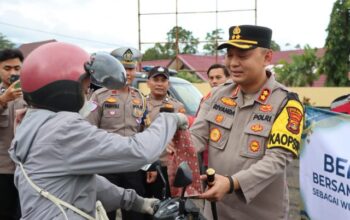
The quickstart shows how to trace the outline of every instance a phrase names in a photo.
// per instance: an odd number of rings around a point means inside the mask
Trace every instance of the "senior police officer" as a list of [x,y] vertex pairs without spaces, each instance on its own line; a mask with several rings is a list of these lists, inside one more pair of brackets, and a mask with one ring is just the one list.
[[26,105],[22,97],[22,91],[19,87],[19,81],[18,79],[22,65],[23,59],[24,59],[22,53],[17,49],[5,49],[0,51],[0,74],[1,78],[0,91],[0,196],[0,219],[20,219],[20,208],[18,194],[14,184],[14,174],[15,166],[8,154],[8,149],[10,148],[11,142],[14,136],[14,119],[16,110],[26,107]]
[[[185,113],[185,109],[183,104],[174,98],[168,95],[168,90],[170,85],[169,78],[169,71],[166,67],[158,66],[154,66],[149,72],[147,84],[150,89],[150,94],[146,97],[148,110],[148,114],[150,122],[154,121],[160,112],[161,108],[171,110],[171,111]],[[163,195],[162,194],[163,183],[161,178],[157,174],[156,172],[147,172],[147,183],[151,184],[148,191],[149,195],[161,199]],[[170,189],[168,180],[167,169],[167,154],[165,150],[160,157],[161,169],[167,183],[167,197],[171,196],[170,195]]]
[[[286,180],[286,166],[298,155],[303,123],[303,108],[296,95],[288,91],[286,87],[275,81],[274,76],[264,68],[271,63],[272,51],[270,47],[272,30],[265,27],[250,25],[242,25],[229,28],[229,40],[218,47],[218,49],[228,48],[224,63],[229,68],[233,82],[228,82],[214,90],[211,95],[202,105],[197,118],[191,128],[192,137],[194,144],[201,152],[209,144],[209,166],[215,169],[217,174],[215,184],[199,197],[211,201],[217,201],[217,211],[220,219],[287,219],[289,206],[288,201],[288,190]],[[204,212],[207,218],[211,219],[210,204],[206,200]]]
[[[112,133],[116,133],[125,136],[130,136],[143,130],[145,125],[146,105],[146,99],[137,89],[130,86],[135,76],[137,61],[141,59],[141,55],[139,51],[130,47],[122,47],[111,52],[111,55],[118,59],[123,65],[126,71],[127,83],[125,87],[118,90],[110,90],[106,88],[102,88],[95,91],[89,100],[96,105],[88,116],[87,120],[98,127]],[[121,187],[134,189],[141,196],[145,196],[146,176],[146,172],[142,170],[138,170],[140,171],[117,174],[111,174],[103,175],[111,182]],[[145,216],[139,213],[122,210],[122,215],[124,220],[134,220],[132,219],[142,220]],[[115,212],[110,212],[108,215],[110,219],[115,219]]]

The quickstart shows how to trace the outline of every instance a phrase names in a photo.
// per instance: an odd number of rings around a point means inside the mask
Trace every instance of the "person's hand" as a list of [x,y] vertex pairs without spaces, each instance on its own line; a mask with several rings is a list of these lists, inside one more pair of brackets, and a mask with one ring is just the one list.
[[176,153],[175,145],[173,141],[169,142],[169,143],[166,148],[167,153],[171,154],[171,155],[175,153]]
[[154,206],[160,202],[160,200],[155,198],[144,198],[144,201],[141,208],[140,213],[143,213],[153,215],[154,213]]
[[148,171],[146,174],[146,182],[148,183],[152,183],[156,181],[157,175],[157,171]]
[[177,120],[177,125],[178,129],[180,129],[184,130],[188,128],[188,120],[186,115],[182,113],[175,113],[177,117],[178,121]]
[[21,96],[22,96],[22,89],[20,88],[15,88],[15,86],[18,82],[19,84],[19,80],[17,80],[9,86],[1,96],[1,102],[7,103],[16,99]]
[[[229,191],[230,187],[230,183],[227,177],[217,174],[215,174],[215,181],[213,185],[203,193],[199,195],[199,198],[202,199],[206,199],[210,201],[218,201],[222,199]],[[201,180],[205,181],[207,180],[207,176],[205,175],[201,175]]]

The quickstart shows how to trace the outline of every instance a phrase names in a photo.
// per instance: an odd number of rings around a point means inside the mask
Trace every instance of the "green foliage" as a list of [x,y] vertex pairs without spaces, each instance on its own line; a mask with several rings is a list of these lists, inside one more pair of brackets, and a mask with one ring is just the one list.
[[197,53],[198,43],[199,45],[199,39],[194,37],[192,32],[178,26],[174,26],[167,34],[167,43],[164,44],[156,43],[155,46],[146,50],[142,60],[170,59],[175,57],[177,53],[177,48],[176,46],[178,41],[178,54],[193,54]]
[[275,70],[277,80],[283,84],[287,86],[312,86],[314,80],[318,79],[317,69],[319,66],[320,61],[316,54],[317,48],[312,49],[308,44],[304,48],[304,54],[300,55],[296,55],[292,56],[292,60],[289,64],[284,60],[280,62],[279,66],[274,67],[274,72]]
[[326,86],[348,86],[348,75],[350,63],[349,61],[350,57],[350,0],[338,0],[334,3],[332,12],[330,22],[327,29],[328,33],[325,45],[326,51],[321,64],[320,73],[323,73],[327,75]]
[[3,34],[0,33],[0,49],[3,49],[14,48],[15,44],[10,41],[7,39],[6,38]]
[[223,34],[223,30],[221,29],[216,29],[211,32],[208,32],[206,35],[205,40],[208,41],[203,47],[203,49],[206,53],[206,54],[210,55],[214,55],[218,52],[221,52],[216,50],[216,49],[218,45],[218,41],[223,39],[221,35]]
[[202,82],[202,80],[198,78],[195,74],[191,74],[190,71],[191,70],[180,70],[182,71],[178,71],[178,73],[176,75],[177,77],[187,80],[192,83],[198,83]]
[[273,40],[271,42],[271,49],[274,51],[280,51],[281,49],[279,45]]

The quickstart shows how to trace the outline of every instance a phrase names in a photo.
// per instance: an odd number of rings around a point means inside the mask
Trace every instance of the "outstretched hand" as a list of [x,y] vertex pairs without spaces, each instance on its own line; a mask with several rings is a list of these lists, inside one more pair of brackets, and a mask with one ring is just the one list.
[[[199,195],[199,198],[202,199],[206,199],[210,201],[218,201],[222,199],[229,191],[230,187],[230,183],[227,177],[217,174],[215,174],[215,180],[214,184],[203,193]],[[201,179],[202,181],[206,181],[207,180],[207,176],[205,175],[201,175]]]

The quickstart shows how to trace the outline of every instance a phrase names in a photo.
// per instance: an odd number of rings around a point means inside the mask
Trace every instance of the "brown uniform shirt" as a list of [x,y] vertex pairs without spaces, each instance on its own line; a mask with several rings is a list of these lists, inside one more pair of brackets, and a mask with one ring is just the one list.
[[[297,107],[290,107],[298,113],[295,122],[290,130],[298,136],[294,140],[291,132],[286,132],[285,128],[292,124],[287,121],[291,118],[285,116],[286,109],[289,104],[289,94],[285,87],[275,81],[274,77],[270,76],[259,92],[248,101],[244,102],[243,94],[235,83],[227,83],[217,88],[203,104],[197,118],[191,128],[191,132],[194,145],[199,151],[203,151],[208,143],[209,147],[209,166],[215,169],[218,174],[236,177],[242,188],[225,196],[217,205],[219,219],[237,219],[252,220],[261,219],[265,220],[287,219],[289,207],[288,190],[286,180],[286,166],[293,158],[292,150],[299,148],[303,119],[303,110],[301,104],[297,101]],[[204,213],[208,220],[212,218],[210,204],[206,200]],[[280,116],[283,111],[283,124]],[[282,144],[281,140],[288,140]],[[275,134],[282,129],[282,132]]]
[[[22,97],[8,103],[6,108],[0,105],[0,174],[13,174],[15,169],[15,165],[9,156],[8,149],[10,148],[11,142],[14,136],[14,127],[15,111],[18,109],[26,108],[26,104]],[[0,94],[3,94],[6,89],[0,83]]]
[[144,114],[146,109],[145,98],[136,88],[129,87],[129,92],[123,93],[117,90],[109,90],[105,88],[100,89],[95,91],[90,98],[90,102],[93,102],[96,106],[92,109],[90,114],[87,116],[87,120],[98,127],[107,131],[111,133],[115,133],[119,134],[123,136],[130,136],[142,130],[143,126],[142,126]]
[[[169,96],[165,96],[163,100],[157,100],[153,98],[151,94],[146,97],[146,99],[148,112],[148,116],[149,116],[151,122],[155,120],[159,113],[161,107],[166,107],[175,109],[174,110],[174,112],[178,112],[185,113],[185,109],[183,104],[177,100]],[[167,152],[165,151],[161,154],[160,159],[162,167],[167,165]]]

